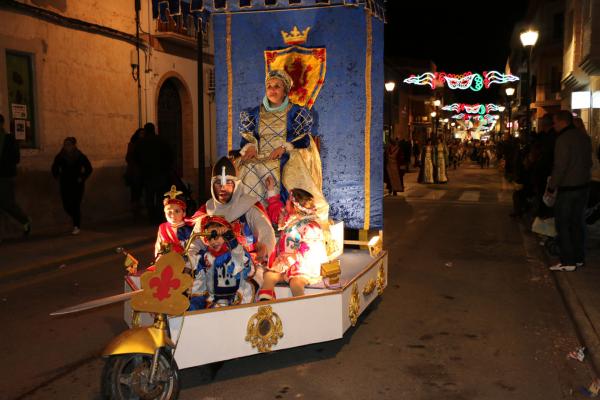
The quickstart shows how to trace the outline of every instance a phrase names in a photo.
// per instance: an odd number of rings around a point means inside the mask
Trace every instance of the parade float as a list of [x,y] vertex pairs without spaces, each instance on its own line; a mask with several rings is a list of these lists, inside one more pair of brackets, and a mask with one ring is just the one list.
[[[187,294],[193,279],[184,272],[184,258],[174,251],[159,257],[152,270],[139,270],[134,257],[127,253],[128,274],[125,278],[125,292],[111,300],[126,300],[124,318],[131,329],[114,339],[102,353],[107,360],[103,375],[103,395],[112,398],[176,398],[179,389],[178,370],[225,360],[338,339],[351,327],[356,325],[359,317],[387,286],[388,254],[382,247],[383,203],[383,31],[384,17],[382,1],[312,0],[287,1],[221,1],[207,2],[163,1],[154,3],[154,16],[158,19],[169,18],[170,3],[177,3],[179,14],[183,8],[189,17],[202,17],[204,24],[211,24],[214,34],[217,119],[217,144],[219,155],[226,155],[238,148],[241,139],[237,124],[240,113],[248,106],[260,103],[266,75],[271,70],[285,70],[295,83],[289,94],[292,101],[311,110],[314,123],[311,132],[322,162],[322,192],[328,203],[332,239],[336,249],[321,267],[322,281],[307,287],[303,296],[292,297],[289,286],[276,286],[276,300],[188,311],[189,301]],[[344,240],[344,231],[362,231],[361,240]],[[97,301],[74,308],[80,310],[107,302]],[[209,233],[197,232],[200,237]]]

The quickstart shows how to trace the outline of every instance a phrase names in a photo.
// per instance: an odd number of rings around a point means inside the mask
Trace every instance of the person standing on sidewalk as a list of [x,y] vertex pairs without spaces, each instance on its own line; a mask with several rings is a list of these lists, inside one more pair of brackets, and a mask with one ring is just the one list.
[[80,234],[81,212],[80,208],[86,180],[92,173],[92,167],[90,162],[86,156],[76,147],[77,141],[75,137],[66,137],[64,141],[62,149],[55,158],[51,169],[53,176],[59,180],[61,197],[64,209],[68,215],[72,218],[73,226],[72,235]]
[[174,172],[174,156],[172,150],[169,145],[161,136],[157,135],[154,123],[146,123],[144,127],[144,132],[143,137],[139,140],[134,149],[133,160],[140,168],[142,181],[149,221],[153,224],[158,224],[162,223],[164,219],[162,199],[164,193],[169,190],[171,177]]
[[15,196],[15,180],[17,168],[16,167],[20,160],[20,153],[19,146],[14,136],[5,131],[4,126],[4,117],[0,113],[0,210],[17,220],[23,227],[23,232],[25,236],[30,233],[31,227],[29,218],[16,203]]
[[554,125],[557,135],[554,152],[554,163],[548,191],[556,194],[556,201],[554,206],[555,222],[557,232],[560,255],[560,262],[549,268],[554,271],[574,271],[578,267],[583,266],[585,257],[585,221],[584,212],[588,199],[591,176],[592,158],[592,148],[590,136],[573,126],[573,116],[569,111],[561,110],[554,117]]

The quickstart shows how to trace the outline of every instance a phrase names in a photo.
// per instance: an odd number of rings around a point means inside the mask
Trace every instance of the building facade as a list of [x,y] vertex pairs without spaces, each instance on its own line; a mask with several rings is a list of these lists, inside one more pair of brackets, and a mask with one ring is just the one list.
[[[0,110],[7,120],[6,127],[17,131],[21,146],[21,159],[17,179],[17,200],[32,219],[34,230],[55,230],[69,222],[61,207],[58,184],[51,176],[50,167],[66,136],[76,136],[79,147],[91,161],[94,171],[87,183],[82,208],[84,229],[87,223],[125,216],[129,211],[129,194],[123,178],[127,145],[134,131],[148,121],[155,123],[159,134],[168,141],[177,157],[177,173],[197,191],[205,171],[199,172],[199,154],[204,151],[204,165],[209,168],[216,154],[213,94],[212,51],[209,25],[204,45],[203,90],[204,129],[199,129],[197,42],[193,15],[179,10],[155,9],[151,0],[123,1],[10,0],[0,3]],[[2,214],[0,218],[0,236],[10,235],[18,226]],[[191,5],[180,1],[181,7]]]
[[[561,109],[562,98],[561,87],[561,82],[563,62],[563,44],[565,13],[565,0],[531,0],[529,5],[525,20],[517,24],[514,29],[511,40],[511,53],[509,58],[507,72],[518,75],[520,80],[516,87],[516,92],[514,96],[514,106],[512,114],[516,127],[525,127],[526,105],[529,96],[530,117],[532,130],[537,130],[541,118],[548,113],[553,113]],[[531,48],[524,48],[520,40],[520,34],[529,29],[536,29],[539,33],[539,37],[535,45]],[[528,81],[527,68],[528,57],[530,61],[530,76]]]
[[[565,11],[565,26],[562,82],[563,96],[563,108],[572,110],[581,116],[592,139],[593,149],[597,150],[600,145],[600,13],[600,2],[596,0],[566,0]],[[588,104],[583,106],[572,103],[572,93],[584,94],[588,99]],[[594,161],[593,175],[596,179],[600,179],[600,168],[597,157],[593,157]]]

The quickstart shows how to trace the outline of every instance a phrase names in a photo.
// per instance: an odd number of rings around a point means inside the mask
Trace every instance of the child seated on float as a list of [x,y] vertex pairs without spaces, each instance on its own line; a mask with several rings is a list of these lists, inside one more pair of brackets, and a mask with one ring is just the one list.
[[[197,270],[203,270],[205,277],[205,286],[207,294],[207,308],[214,307],[219,307],[252,302],[255,295],[254,285],[249,282],[248,276],[252,270],[252,260],[249,254],[237,240],[228,221],[221,216],[204,216],[201,222],[201,231],[209,235],[202,239],[207,246],[207,250],[201,258]],[[198,276],[203,275],[198,272]]]
[[[170,191],[165,194],[165,198],[163,202],[166,222],[159,225],[155,247],[155,258],[158,258],[162,254],[173,251],[179,254],[184,255],[186,245],[192,233],[194,224],[192,220],[186,220],[186,203],[179,197],[182,193],[173,184]],[[202,270],[201,276],[195,276],[189,310],[204,309],[207,299],[200,288],[204,279]],[[204,246],[200,243],[193,247],[197,251],[191,251],[185,258],[185,262],[186,268],[190,271],[195,270],[202,255]],[[147,270],[154,270],[154,266],[150,266]]]
[[280,195],[274,192],[275,180],[270,176],[264,181],[268,191],[268,204],[267,211],[272,223],[277,226],[279,237],[274,251],[270,257],[268,267],[264,274],[264,282],[258,294],[258,300],[268,300],[275,299],[274,286],[281,281],[289,284],[293,296],[303,295],[305,286],[321,281],[320,269],[322,263],[326,262],[327,256],[324,241],[323,232],[319,223],[313,196],[308,192],[298,188],[290,190],[289,197],[284,206],[280,199]]

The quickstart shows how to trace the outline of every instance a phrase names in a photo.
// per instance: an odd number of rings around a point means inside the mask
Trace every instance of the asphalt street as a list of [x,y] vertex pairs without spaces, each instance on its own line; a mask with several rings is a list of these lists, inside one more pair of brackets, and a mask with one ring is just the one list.
[[[502,180],[497,170],[468,165],[451,172],[448,185],[416,185],[416,173],[407,175],[407,191],[399,196],[385,198],[385,248],[390,252],[388,286],[382,297],[378,299],[341,340],[227,361],[221,364],[183,370],[181,399],[444,399],[449,400],[512,399],[543,400],[584,398],[578,390],[589,383],[593,374],[588,364],[565,358],[580,342],[554,282],[538,256],[539,248],[532,237],[526,236],[518,222],[508,217],[512,187]],[[62,307],[117,293],[123,289],[121,257],[109,255],[0,287],[0,317],[4,327],[0,347],[3,355],[2,372],[1,399],[98,399],[102,361],[96,356],[104,344],[125,328],[120,304],[72,316],[51,319],[47,313]],[[134,250],[147,259],[150,253],[150,245]],[[316,329],[309,320],[305,329]]]

